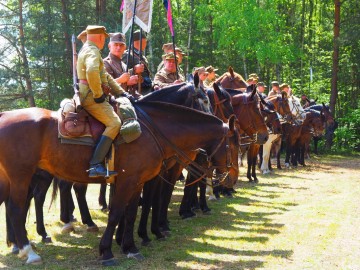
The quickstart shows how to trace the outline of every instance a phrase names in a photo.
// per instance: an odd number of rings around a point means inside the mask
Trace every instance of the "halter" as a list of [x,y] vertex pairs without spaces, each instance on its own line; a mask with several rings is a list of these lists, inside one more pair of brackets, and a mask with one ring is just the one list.
[[[156,135],[163,139],[176,153],[175,157],[178,162],[185,167],[190,171],[196,174],[202,173],[199,179],[196,180],[196,182],[204,178],[209,172],[209,170],[213,171],[214,169],[225,168],[227,169],[227,172],[220,175],[223,181],[228,174],[229,168],[233,167],[233,163],[231,159],[231,152],[229,159],[228,149],[230,149],[229,143],[228,130],[224,130],[224,133],[220,141],[217,145],[212,153],[208,157],[209,162],[211,159],[221,147],[222,143],[226,140],[226,165],[220,165],[214,166],[212,165],[207,168],[203,167],[196,162],[190,159],[188,155],[169,140],[161,131],[152,120],[148,114],[140,108],[138,106],[137,109],[144,117],[148,123],[149,123],[153,130],[147,125],[139,119],[149,131],[153,137],[159,149],[162,154],[163,158],[165,158],[165,153]],[[194,167],[197,170],[191,169],[190,165]]]
[[[300,116],[301,118],[304,113],[306,114],[305,112],[301,112],[295,101],[296,100],[292,97],[291,96],[291,101],[293,105],[293,108],[291,109],[291,113],[294,115],[297,120],[299,120]],[[293,114],[293,110],[295,110],[296,114]]]
[[227,101],[226,98],[220,100],[217,94],[215,92],[214,94],[214,99],[215,103],[214,106],[214,113],[212,113],[216,116],[219,111],[219,113],[220,119],[224,122],[226,122],[233,114],[234,116],[234,114],[233,110],[228,118],[225,115],[224,110],[222,104],[223,104]]
[[192,87],[192,96],[191,94],[192,99],[191,108],[195,108],[194,105],[195,104],[197,104],[202,111],[207,112],[208,112],[205,108],[200,102],[199,100],[201,99],[205,103],[209,103],[209,100],[207,96],[203,91],[202,89],[198,87],[194,87],[193,89]]
[[[246,146],[256,142],[257,141],[258,131],[258,126],[256,121],[251,121],[249,127],[248,125],[245,129],[243,128],[244,133],[251,128],[254,130],[253,138],[247,135],[239,137],[241,138],[239,139],[245,139],[249,138],[251,140],[248,142],[238,144],[241,146]],[[254,99],[250,101],[247,100],[248,95],[242,95],[242,103],[246,105],[247,104],[255,103],[255,101],[258,102],[258,101]],[[245,111],[247,115],[248,119],[251,119],[250,115],[249,110],[245,110]]]

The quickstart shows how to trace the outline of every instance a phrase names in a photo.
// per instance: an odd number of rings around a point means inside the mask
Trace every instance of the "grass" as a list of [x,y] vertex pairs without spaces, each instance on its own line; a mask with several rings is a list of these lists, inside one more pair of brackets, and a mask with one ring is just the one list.
[[[216,202],[208,202],[213,215],[205,215],[198,213],[197,217],[190,220],[181,220],[178,214],[179,202],[184,184],[179,183],[176,187],[169,213],[172,231],[171,236],[164,241],[153,240],[150,247],[140,247],[141,253],[146,257],[145,261],[139,262],[126,258],[114,242],[113,251],[120,265],[111,269],[359,269],[360,261],[360,209],[359,200],[360,196],[359,157],[329,156],[314,157],[307,167],[282,171],[276,170],[270,175],[259,175],[260,183],[254,186],[245,181],[245,169],[241,168],[240,180],[237,185],[237,192],[233,199],[222,199]],[[43,258],[44,264],[40,266],[28,266],[14,255],[9,254],[10,250],[5,243],[5,218],[0,221],[1,240],[0,247],[0,268],[23,269],[100,269],[97,247],[106,225],[107,216],[99,210],[97,199],[99,187],[91,184],[87,193],[88,203],[94,220],[100,228],[100,232],[95,234],[86,232],[86,228],[80,223],[76,223],[76,232],[69,235],[61,235],[60,230],[62,225],[59,221],[59,201],[47,211],[50,201],[46,201],[45,212],[46,227],[53,240],[53,244],[42,244],[35,228],[33,210],[29,216],[27,223],[29,237],[36,245],[36,250]],[[0,208],[0,215],[4,217],[5,212],[3,204]],[[136,244],[140,246],[140,239],[135,235]],[[75,212],[75,216],[80,220],[79,212]]]

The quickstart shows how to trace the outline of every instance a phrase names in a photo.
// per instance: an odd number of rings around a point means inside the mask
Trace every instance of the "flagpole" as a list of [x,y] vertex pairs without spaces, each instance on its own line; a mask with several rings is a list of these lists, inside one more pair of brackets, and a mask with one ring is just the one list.
[[130,59],[130,53],[131,45],[133,42],[133,32],[134,28],[135,16],[136,10],[137,0],[135,0],[134,5],[132,21],[130,36],[128,50],[127,61],[126,66],[127,64],[126,71],[127,72],[128,72],[129,66],[128,64]]
[[[140,43],[139,58],[139,64],[142,64],[141,60],[142,56],[142,29],[140,26]],[[141,84],[142,74],[140,74],[142,73],[138,74],[138,91],[140,95],[142,91],[141,90]]]
[[173,35],[172,36],[173,50],[175,62],[176,70],[176,75],[177,79],[179,79],[179,75],[178,68],[177,59],[175,45],[175,34]]

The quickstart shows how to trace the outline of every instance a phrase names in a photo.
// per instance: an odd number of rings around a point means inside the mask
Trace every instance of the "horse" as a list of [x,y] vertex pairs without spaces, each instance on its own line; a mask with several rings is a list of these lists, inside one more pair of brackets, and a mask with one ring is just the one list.
[[215,80],[215,84],[220,84],[223,88],[228,89],[234,89],[239,91],[240,90],[242,91],[246,89],[248,85],[244,79],[241,75],[235,72],[231,66],[229,66],[228,71]]
[[[116,264],[111,248],[113,234],[121,216],[125,213],[127,206],[141,190],[143,184],[153,178],[160,172],[163,161],[177,154],[180,150],[189,151],[202,147],[213,156],[214,162],[218,166],[218,173],[227,173],[226,137],[229,132],[229,126],[213,116],[179,106],[152,102],[138,102],[136,107],[143,133],[136,141],[116,147],[115,168],[119,174],[116,181],[115,194],[113,198],[107,225],[99,245],[99,250],[104,265],[112,265]],[[27,194],[32,175],[38,167],[58,177],[81,183],[103,183],[104,179],[98,178],[90,179],[86,171],[93,150],[92,147],[81,145],[62,145],[58,138],[58,113],[44,109],[36,108],[29,108],[0,113],[0,146],[3,150],[0,155],[0,205],[5,201],[7,213],[15,232],[20,257],[27,257],[27,263],[41,263],[41,257],[34,252],[26,235],[25,224],[26,214],[25,209],[26,197],[22,194]],[[155,127],[163,136],[159,137],[153,136]],[[26,138],[24,133],[26,129]]]

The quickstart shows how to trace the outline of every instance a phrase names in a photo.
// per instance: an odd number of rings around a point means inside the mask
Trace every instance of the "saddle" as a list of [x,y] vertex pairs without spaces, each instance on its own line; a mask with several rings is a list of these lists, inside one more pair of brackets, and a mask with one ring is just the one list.
[[[85,109],[81,108],[76,113],[76,105],[74,99],[66,99],[60,104],[60,108],[58,112],[58,133],[62,143],[88,145],[93,146],[95,143],[101,136],[105,129],[105,125],[90,115]],[[115,112],[118,114],[122,122],[120,133],[115,140],[117,144],[125,143],[129,143],[137,139],[141,134],[141,130],[140,125],[137,120],[137,116],[135,110],[130,101],[126,98],[119,98],[115,101],[113,99],[110,103],[113,107]]]

